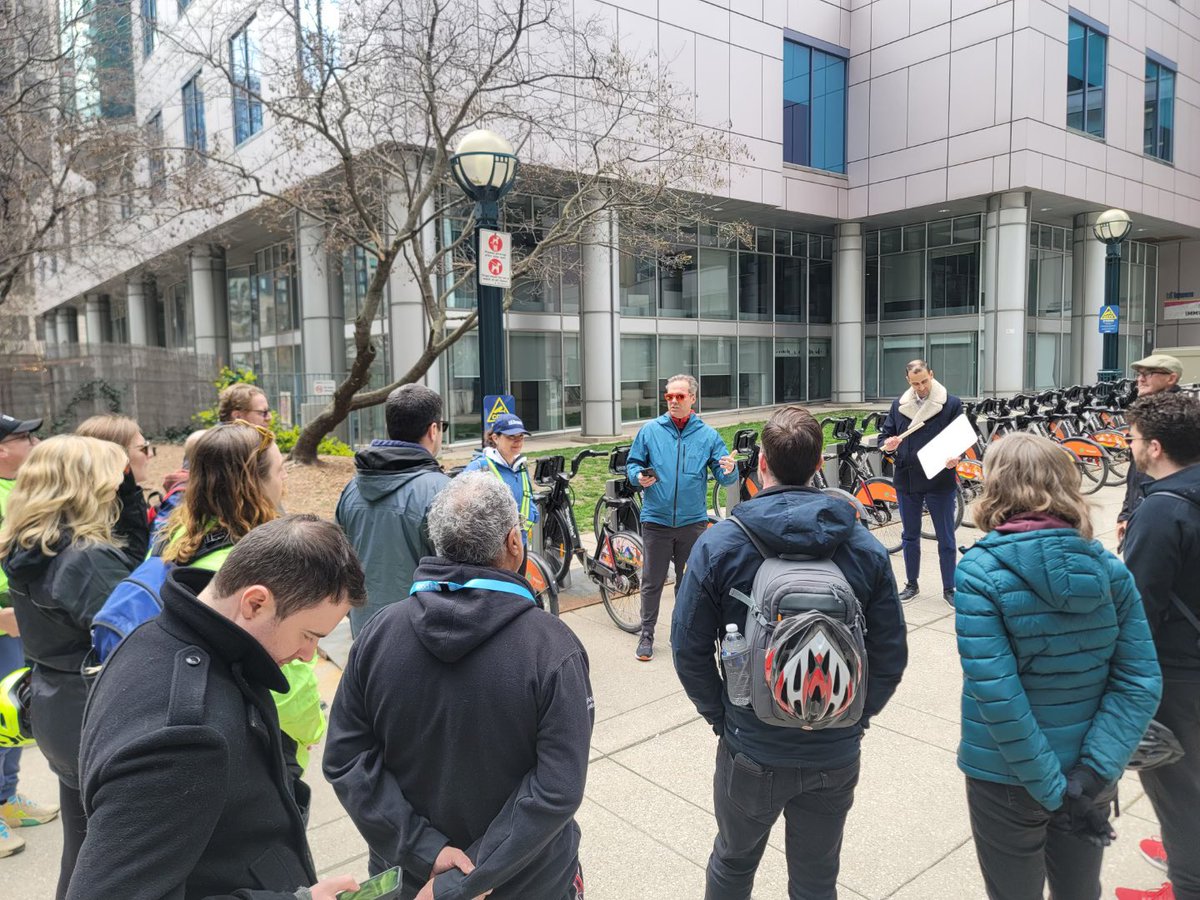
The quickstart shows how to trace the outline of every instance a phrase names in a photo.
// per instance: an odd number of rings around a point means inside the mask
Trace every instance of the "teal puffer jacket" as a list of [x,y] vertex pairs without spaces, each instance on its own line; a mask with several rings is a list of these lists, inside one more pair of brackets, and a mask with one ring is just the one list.
[[1128,569],[1098,542],[1086,540],[1073,528],[1050,528],[1022,533],[989,533],[965,554],[956,572],[956,628],[963,671],[962,732],[957,764],[966,775],[982,780],[1022,786],[1049,811],[1060,807],[1066,786],[1065,773],[1082,762],[1110,783],[1119,777],[1157,707],[1161,692],[1161,675],[1141,600]]

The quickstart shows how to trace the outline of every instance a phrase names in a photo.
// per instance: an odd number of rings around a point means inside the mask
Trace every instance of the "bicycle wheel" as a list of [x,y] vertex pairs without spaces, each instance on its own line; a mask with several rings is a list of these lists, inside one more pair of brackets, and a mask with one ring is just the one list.
[[710,496],[710,508],[717,518],[723,518],[727,516],[728,489],[718,481],[714,480]]
[[641,608],[640,585],[645,553],[642,538],[636,532],[618,531],[607,534],[615,574],[597,579],[600,594],[607,612],[618,627],[628,633],[638,633],[641,629]]
[[533,590],[535,603],[542,609],[558,618],[560,611],[557,584],[546,561],[538,554],[532,551],[527,555],[525,568],[523,574]]
[[547,566],[555,583],[561,586],[569,569],[574,548],[574,538],[565,510],[557,509],[543,521],[542,531],[543,541],[540,555]]
[[1081,477],[1081,490],[1085,495],[1094,493],[1107,483],[1110,466],[1108,453],[1100,444],[1087,438],[1073,437],[1062,442],[1062,445],[1074,455]]
[[902,543],[901,539],[902,529],[895,487],[891,479],[882,476],[862,481],[854,495],[862,505],[866,514],[865,521],[868,527],[889,553],[896,553],[901,549]]
[[[965,505],[962,488],[956,486],[955,495],[954,525],[955,529],[962,525]],[[921,536],[927,540],[936,540],[936,534],[927,507],[922,509],[922,521]]]

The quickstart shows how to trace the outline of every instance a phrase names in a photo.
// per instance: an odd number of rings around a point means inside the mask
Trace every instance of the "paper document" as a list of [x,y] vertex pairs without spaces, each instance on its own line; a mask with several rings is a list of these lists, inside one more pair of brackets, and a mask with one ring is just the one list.
[[917,456],[927,478],[931,479],[941,471],[945,470],[947,461],[952,458],[959,457],[979,439],[965,415],[960,415],[918,452]]

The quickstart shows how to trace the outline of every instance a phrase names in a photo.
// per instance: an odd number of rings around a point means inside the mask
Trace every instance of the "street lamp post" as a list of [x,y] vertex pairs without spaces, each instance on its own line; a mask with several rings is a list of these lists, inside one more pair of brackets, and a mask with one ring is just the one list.
[[[502,137],[488,130],[477,130],[466,135],[460,142],[450,161],[452,175],[469,199],[475,202],[474,216],[476,225],[474,239],[476,265],[481,258],[480,231],[486,229],[496,229],[499,218],[499,200],[512,189],[519,169],[519,162],[510,143]],[[506,394],[504,325],[503,320],[503,288],[478,283],[478,326],[480,353],[480,374],[481,396]]]
[[[1101,214],[1093,225],[1094,237],[1106,245],[1106,272],[1104,304],[1106,308],[1111,307],[1118,309],[1121,259],[1121,244],[1132,229],[1132,220],[1124,210],[1110,209]],[[1116,381],[1121,374],[1118,368],[1118,334],[1115,328],[1103,333],[1102,367],[1098,373],[1098,380],[1102,382]]]

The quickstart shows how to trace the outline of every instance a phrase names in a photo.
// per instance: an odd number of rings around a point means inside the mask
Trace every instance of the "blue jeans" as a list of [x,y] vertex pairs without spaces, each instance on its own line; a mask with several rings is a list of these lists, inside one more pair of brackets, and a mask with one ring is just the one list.
[[939,493],[916,493],[908,494],[897,491],[897,498],[902,524],[902,547],[907,583],[916,584],[920,573],[922,508],[928,508],[937,541],[943,591],[954,590],[956,555],[954,519],[956,495],[954,491]]
[[[22,750],[18,749],[0,749],[0,803],[8,802],[16,793],[19,767]],[[24,666],[25,662],[22,644],[20,638],[7,635],[0,635],[0,678]]]

